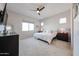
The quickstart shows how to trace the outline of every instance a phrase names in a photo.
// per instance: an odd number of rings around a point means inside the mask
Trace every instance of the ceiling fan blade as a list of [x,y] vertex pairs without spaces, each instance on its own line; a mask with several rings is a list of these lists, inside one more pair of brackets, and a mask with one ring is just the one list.
[[38,10],[41,11],[45,8],[44,6],[40,9]]

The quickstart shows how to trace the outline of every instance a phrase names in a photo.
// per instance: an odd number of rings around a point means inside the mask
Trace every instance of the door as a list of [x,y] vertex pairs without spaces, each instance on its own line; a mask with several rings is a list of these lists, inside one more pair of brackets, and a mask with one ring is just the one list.
[[78,13],[75,19],[74,20],[74,53],[72,53],[76,56],[79,56],[79,4],[78,7]]

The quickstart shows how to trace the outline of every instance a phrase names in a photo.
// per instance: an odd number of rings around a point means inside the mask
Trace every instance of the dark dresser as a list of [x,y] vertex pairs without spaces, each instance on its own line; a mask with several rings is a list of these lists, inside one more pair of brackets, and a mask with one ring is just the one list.
[[69,41],[68,34],[69,33],[57,33],[57,36],[56,36],[58,40],[60,40],[68,42]]
[[11,34],[1,35],[0,33],[0,56],[18,56],[19,54],[19,35],[15,34]]

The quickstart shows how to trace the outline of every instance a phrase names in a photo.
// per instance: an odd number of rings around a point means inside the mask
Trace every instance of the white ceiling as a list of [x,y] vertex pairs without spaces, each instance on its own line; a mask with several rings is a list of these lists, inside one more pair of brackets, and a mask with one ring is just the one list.
[[[42,19],[49,17],[54,15],[65,11],[70,9],[72,4],[68,3],[46,3],[42,4],[38,3],[9,3],[7,6],[8,10],[10,10],[20,14],[28,16],[39,20]],[[39,6],[44,5],[45,6],[45,10],[44,8],[40,13],[42,15],[39,15],[35,12],[37,11],[33,11],[31,10],[36,10],[36,8],[41,7]]]

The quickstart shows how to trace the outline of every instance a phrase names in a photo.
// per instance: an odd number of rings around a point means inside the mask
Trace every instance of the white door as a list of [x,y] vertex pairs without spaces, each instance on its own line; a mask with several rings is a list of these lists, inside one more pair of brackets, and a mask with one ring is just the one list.
[[75,56],[79,56],[79,5],[78,7],[78,14],[76,18],[74,20],[74,54]]

